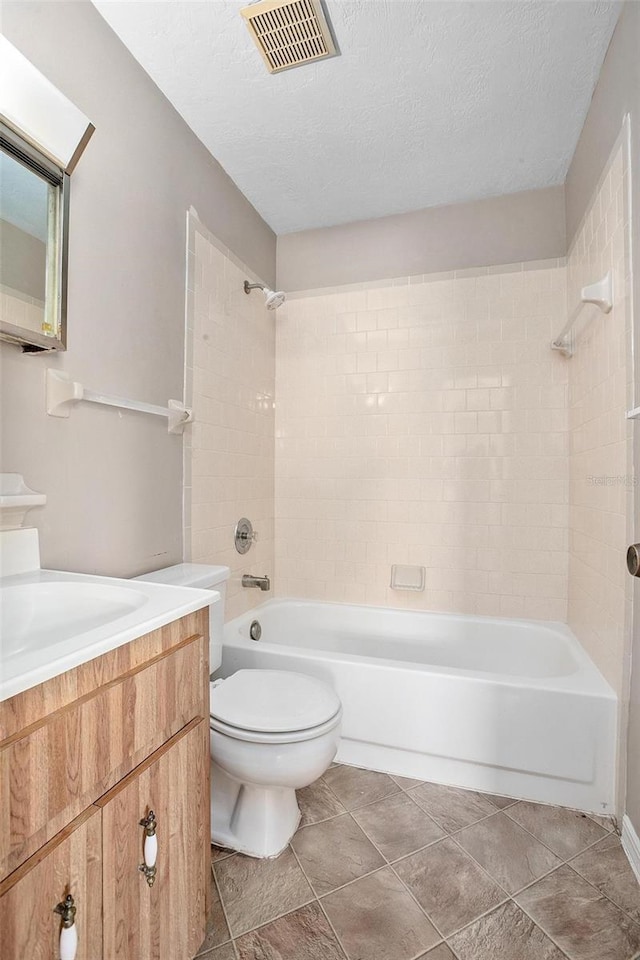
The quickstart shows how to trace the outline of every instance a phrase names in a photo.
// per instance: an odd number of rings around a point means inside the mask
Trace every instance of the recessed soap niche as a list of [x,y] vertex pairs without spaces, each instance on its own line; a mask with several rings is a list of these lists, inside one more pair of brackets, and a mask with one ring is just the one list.
[[390,588],[396,590],[404,590],[418,592],[424,591],[425,587],[425,566],[394,564],[391,568]]

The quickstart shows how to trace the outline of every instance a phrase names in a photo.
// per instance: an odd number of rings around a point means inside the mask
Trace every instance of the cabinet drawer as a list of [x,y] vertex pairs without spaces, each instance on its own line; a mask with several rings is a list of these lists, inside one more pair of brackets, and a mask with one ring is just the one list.
[[204,701],[207,658],[206,640],[199,636],[186,639],[176,646],[40,720],[0,745],[0,881],[194,717],[208,716],[208,705]]
[[[191,960],[204,940],[206,925],[206,903],[210,873],[209,798],[208,779],[209,757],[209,721],[203,720],[191,723],[99,801],[103,818],[103,890],[104,956],[121,960]],[[140,868],[143,857],[145,831],[140,823],[152,810],[155,818],[157,847],[156,872],[150,885]]]
[[101,852],[102,846],[101,811],[92,806],[0,885],[0,943],[2,960],[49,960],[59,957],[61,919],[53,910],[69,893],[74,899],[76,909],[75,922],[78,941],[77,960],[102,960],[102,875]]

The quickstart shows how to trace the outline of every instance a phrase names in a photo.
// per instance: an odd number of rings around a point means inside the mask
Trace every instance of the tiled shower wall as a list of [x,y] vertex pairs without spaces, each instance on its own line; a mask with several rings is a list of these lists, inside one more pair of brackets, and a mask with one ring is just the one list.
[[[567,611],[568,503],[567,362],[548,347],[564,321],[566,309],[565,266],[555,261],[428,276],[296,295],[277,313],[276,506],[276,570],[279,595],[483,614],[565,620]],[[426,588],[423,594],[389,589],[391,564],[416,564],[426,568]]]
[[[627,669],[631,582],[620,559],[630,538],[631,432],[623,416],[631,402],[629,262],[625,225],[624,152],[617,150],[565,263],[531,263],[296,294],[274,315],[265,311],[261,296],[246,297],[241,287],[248,271],[191,217],[190,236],[187,371],[196,417],[186,455],[186,556],[200,562],[228,563],[232,568],[227,617],[263,601],[265,595],[239,587],[242,572],[277,574],[276,595],[495,615],[567,620],[616,691],[623,692]],[[615,307],[608,316],[584,310],[570,361],[548,349],[583,286],[609,270],[614,272]],[[393,562],[426,567],[426,589],[422,594],[389,589]],[[261,539],[244,559],[233,550],[233,527],[242,514],[252,518]]]
[[[266,595],[255,589],[243,589],[240,582],[242,573],[274,575],[274,402],[275,338],[273,314],[266,312],[261,294],[244,294],[244,279],[257,279],[190,214],[188,222],[188,265],[186,369],[186,402],[194,407],[195,423],[185,434],[185,557],[194,562],[229,565],[232,571],[227,590],[226,618],[233,617],[263,601]],[[242,515],[252,519],[259,541],[243,557],[235,550],[233,540],[235,524]]]
[[574,355],[568,363],[569,374],[570,458],[570,534],[568,623],[618,694],[624,697],[629,661],[632,582],[625,569],[624,555],[631,536],[633,478],[632,474],[631,425],[624,415],[632,405],[630,262],[625,136],[613,155],[568,256],[568,310],[578,302],[580,287],[613,272],[614,309],[606,316],[593,307],[584,309],[576,334]]

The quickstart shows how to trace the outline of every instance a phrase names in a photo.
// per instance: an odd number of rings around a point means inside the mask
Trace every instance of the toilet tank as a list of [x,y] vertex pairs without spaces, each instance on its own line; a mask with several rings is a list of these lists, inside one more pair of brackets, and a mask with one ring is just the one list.
[[223,566],[188,563],[181,563],[140,576],[134,579],[176,586],[216,590],[222,599],[209,607],[209,622],[210,642],[209,647],[211,672],[219,668],[222,661],[222,653],[226,583],[230,574],[230,567]]

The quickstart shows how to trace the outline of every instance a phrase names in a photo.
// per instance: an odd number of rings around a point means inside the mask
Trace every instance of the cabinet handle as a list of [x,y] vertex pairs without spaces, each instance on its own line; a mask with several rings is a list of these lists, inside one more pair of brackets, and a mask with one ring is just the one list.
[[139,871],[143,873],[150,888],[154,885],[157,870],[156,865],[158,846],[156,833],[157,823],[155,816],[154,811],[150,810],[146,818],[139,821],[140,825],[144,827],[144,839],[143,852],[144,862],[139,865]]
[[78,943],[77,928],[75,922],[75,918],[77,909],[74,902],[74,898],[69,893],[63,902],[58,903],[54,910],[62,918],[59,943],[59,956],[60,960],[75,960],[76,956]]

